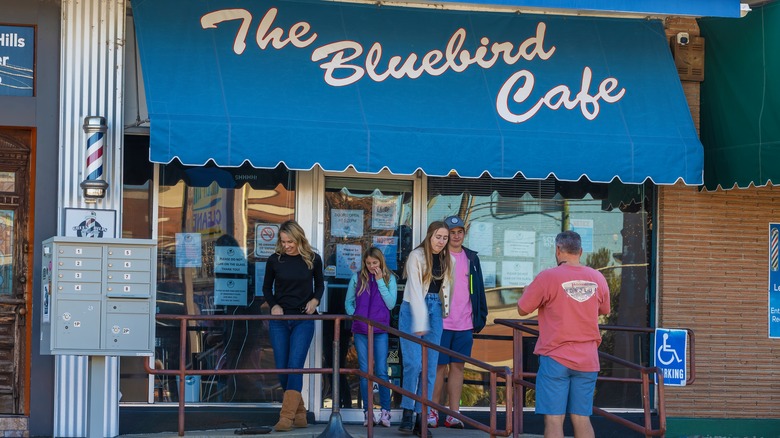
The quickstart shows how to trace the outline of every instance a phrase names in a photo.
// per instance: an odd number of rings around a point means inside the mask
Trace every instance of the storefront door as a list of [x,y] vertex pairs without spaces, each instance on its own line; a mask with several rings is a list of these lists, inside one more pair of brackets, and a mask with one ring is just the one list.
[[25,340],[28,307],[27,292],[29,281],[27,263],[30,254],[28,242],[29,230],[28,210],[30,203],[30,186],[29,165],[31,136],[28,131],[14,130],[0,130],[0,414],[23,414],[26,396],[24,359],[27,355]]
[[[325,179],[324,208],[324,239],[322,250],[327,285],[326,300],[326,314],[345,314],[344,305],[348,284],[352,276],[361,269],[361,257],[366,250],[373,246],[381,249],[389,269],[397,276],[398,284],[397,304],[401,302],[405,280],[403,276],[404,265],[409,253],[413,249],[415,216],[415,209],[421,210],[420,206],[415,206],[414,181],[408,180],[364,179],[337,177]],[[332,400],[332,386],[330,377],[325,377],[321,386],[322,408],[329,409],[337,402],[342,409],[359,409],[362,405],[358,379],[354,376],[341,376],[339,401]],[[357,360],[349,324],[343,324],[341,328],[340,345],[340,364],[346,368],[358,368]],[[390,336],[388,364],[390,379],[400,386],[401,373],[399,348],[397,337]],[[328,368],[333,362],[333,351],[331,342],[334,337],[334,324],[324,323],[322,335],[322,365]],[[398,304],[391,312],[390,325],[397,328]],[[393,408],[397,408],[401,402],[394,397]],[[353,413],[344,413],[351,418]]]

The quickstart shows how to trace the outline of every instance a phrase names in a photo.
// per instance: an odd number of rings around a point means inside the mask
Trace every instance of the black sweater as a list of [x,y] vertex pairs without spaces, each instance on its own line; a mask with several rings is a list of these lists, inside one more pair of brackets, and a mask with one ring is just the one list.
[[321,256],[314,254],[313,269],[309,269],[301,255],[294,256],[273,254],[267,260],[265,276],[263,286],[263,294],[270,307],[278,304],[283,309],[285,314],[304,314],[306,303],[313,298],[321,300],[324,290],[323,266]]

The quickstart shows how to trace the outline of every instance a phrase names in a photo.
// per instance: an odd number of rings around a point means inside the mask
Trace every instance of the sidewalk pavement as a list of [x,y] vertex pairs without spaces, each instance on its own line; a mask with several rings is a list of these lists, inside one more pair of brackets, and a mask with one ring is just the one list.
[[[327,423],[311,424],[308,428],[297,429],[287,432],[271,432],[266,436],[280,438],[317,438],[326,429]],[[473,429],[466,429],[462,430],[441,428],[429,429],[435,438],[484,438],[489,434]],[[192,438],[197,437],[226,437],[249,436],[262,436],[260,435],[236,434],[234,429],[222,429],[220,430],[186,431],[184,436]],[[373,438],[388,438],[415,437],[415,435],[403,435],[398,430],[398,426],[394,424],[391,428],[373,427]],[[367,428],[360,425],[349,424],[344,426],[345,431],[354,438],[367,438]],[[142,438],[150,437],[167,438],[178,437],[178,431],[149,434],[119,435],[125,438]],[[522,434],[522,438],[541,438],[541,435]],[[330,434],[335,438],[346,438],[346,435],[338,435]]]

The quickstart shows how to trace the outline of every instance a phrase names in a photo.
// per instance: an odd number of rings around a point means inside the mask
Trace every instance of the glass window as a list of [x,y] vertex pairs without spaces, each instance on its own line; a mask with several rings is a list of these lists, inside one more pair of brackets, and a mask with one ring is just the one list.
[[[149,136],[127,135],[124,140],[123,159],[122,204],[122,238],[152,239],[151,219],[152,215],[152,196],[153,164],[148,161],[149,151]],[[149,377],[144,368],[144,361],[149,360],[145,357],[123,356],[119,358],[120,364],[120,390],[123,402],[148,402],[148,381]]]
[[0,192],[5,192],[12,193],[16,191],[16,186],[15,182],[16,182],[15,178],[16,176],[15,172],[2,171],[0,174]]
[[[262,278],[266,259],[273,252],[278,224],[295,216],[295,199],[294,174],[285,169],[263,170],[245,166],[237,168],[219,168],[215,166],[191,167],[173,163],[161,167],[158,215],[158,264],[157,311],[162,314],[219,315],[268,314],[269,310],[262,297]],[[180,348],[186,349],[187,369],[274,368],[273,355],[268,338],[267,323],[259,321],[239,321],[223,323],[196,321],[189,326],[186,346],[179,345],[178,322],[159,321],[157,328],[156,360],[159,368],[178,369]],[[186,383],[185,400],[204,402],[263,402],[282,401],[282,390],[275,375],[236,375],[220,377],[191,377]],[[159,379],[155,384],[155,400],[160,401],[178,401],[176,382]]]
[[[428,178],[428,221],[441,220],[450,215],[459,215],[468,226],[465,246],[478,252],[483,271],[489,310],[488,325],[480,334],[509,336],[510,330],[491,322],[498,318],[517,319],[516,303],[523,289],[540,271],[555,266],[554,239],[557,233],[569,229],[579,232],[583,243],[583,263],[599,270],[604,274],[610,286],[612,313],[601,320],[601,324],[648,327],[650,302],[649,298],[651,223],[651,190],[642,185],[596,184],[584,180],[579,182],[560,182],[551,178],[543,181],[533,181],[517,178],[511,180],[442,178]],[[606,331],[603,335],[601,350],[640,364],[647,364],[648,336]],[[602,407],[641,408],[640,385],[598,382],[595,405]],[[474,344],[473,357],[495,365],[511,366],[512,348],[507,341],[477,339]],[[461,402],[465,406],[483,406],[489,403],[487,390],[480,385],[466,385]],[[607,376],[634,376],[621,368],[604,361],[601,374]],[[526,344],[526,369],[536,371],[537,359],[531,353],[535,339],[528,338]],[[466,380],[478,381],[482,377],[473,370],[466,369]]]
[[[413,181],[343,178],[328,178],[326,182],[324,215],[325,229],[323,256],[327,286],[327,314],[345,314],[344,305],[347,287],[353,273],[360,270],[363,251],[372,246],[380,248],[383,252],[389,269],[397,275],[398,287],[397,304],[401,303],[404,284],[403,270],[413,242],[412,213]],[[342,375],[340,385],[340,408],[357,408],[361,406],[358,377]],[[357,356],[354,347],[351,343],[352,335],[350,328],[345,325],[340,330],[341,367],[358,368]],[[389,343],[388,374],[392,382],[400,386],[402,367],[400,361],[398,337],[390,336]],[[334,337],[334,323],[323,322],[323,367],[331,367],[333,351],[331,341]],[[331,377],[326,375],[323,379],[322,398],[324,408],[331,408],[333,403],[332,396]],[[391,326],[397,328],[399,305],[391,313]],[[392,408],[400,407],[400,394],[394,394]]]
[[5,295],[10,297],[13,293],[13,273],[14,243],[13,239],[14,235],[14,210],[0,210],[0,296]]

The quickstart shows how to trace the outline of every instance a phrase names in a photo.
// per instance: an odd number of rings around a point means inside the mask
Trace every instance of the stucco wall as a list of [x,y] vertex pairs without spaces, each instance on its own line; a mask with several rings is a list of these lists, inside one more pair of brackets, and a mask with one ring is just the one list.
[[659,325],[666,328],[687,327],[695,330],[696,348],[696,382],[690,387],[667,388],[666,397],[667,416],[676,417],[717,418],[780,418],[780,368],[777,363],[780,353],[780,339],[768,339],[768,223],[780,221],[780,188],[770,187],[711,192],[701,192],[695,187],[673,186],[659,189]]

